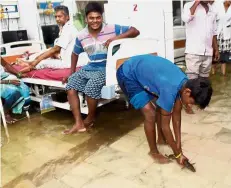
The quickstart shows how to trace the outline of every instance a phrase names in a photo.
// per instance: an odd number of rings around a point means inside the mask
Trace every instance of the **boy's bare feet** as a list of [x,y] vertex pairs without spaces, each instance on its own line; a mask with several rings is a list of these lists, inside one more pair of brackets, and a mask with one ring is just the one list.
[[12,124],[16,122],[18,120],[13,118],[9,115],[11,114],[7,114],[5,116],[7,125],[8,124]]
[[158,153],[149,152],[149,154],[154,160],[156,162],[160,164],[167,164],[171,162],[168,158],[164,157],[162,154]]
[[65,130],[64,129],[63,134],[67,135],[71,134],[78,133],[86,132],[86,128],[83,126],[75,125],[70,129]]
[[84,121],[84,126],[88,128],[89,128],[93,126],[95,122],[95,118],[86,117],[88,118],[84,119],[83,123]]

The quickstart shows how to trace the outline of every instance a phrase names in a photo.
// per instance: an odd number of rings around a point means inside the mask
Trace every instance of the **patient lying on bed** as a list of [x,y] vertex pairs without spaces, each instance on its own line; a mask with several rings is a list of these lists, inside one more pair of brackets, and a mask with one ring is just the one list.
[[56,7],[55,8],[55,15],[56,21],[60,28],[59,38],[56,39],[54,43],[54,47],[53,47],[49,49],[33,55],[28,59],[31,61],[24,61],[23,59],[19,60],[19,65],[23,66],[24,68],[19,72],[24,73],[31,71],[33,69],[41,69],[48,68],[59,69],[70,68],[71,64],[71,56],[75,41],[78,32],[74,26],[70,23],[69,18],[69,11],[67,7],[65,6],[58,6]]

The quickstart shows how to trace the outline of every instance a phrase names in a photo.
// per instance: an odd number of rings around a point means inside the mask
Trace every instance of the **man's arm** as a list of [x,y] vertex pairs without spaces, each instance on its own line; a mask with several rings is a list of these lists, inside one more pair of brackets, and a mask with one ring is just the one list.
[[181,151],[179,152],[182,152],[181,143],[181,115],[182,105],[180,99],[178,99],[175,103],[173,110],[172,118],[172,122],[175,136],[176,141],[177,149]]
[[71,59],[71,67],[70,72],[68,76],[63,78],[62,82],[63,84],[67,82],[69,77],[74,73],[75,73],[78,60],[79,55],[76,54],[72,52]]
[[200,0],[196,0],[190,8],[187,6],[190,5],[186,3],[182,14],[182,20],[186,23],[188,23],[193,20],[195,12],[197,7],[200,3]]
[[217,61],[218,61],[220,57],[219,58],[220,54],[219,56],[219,51],[217,39],[217,15],[214,16],[213,25],[213,39],[212,44],[214,52],[214,60]]
[[130,28],[129,29],[129,30],[124,33],[120,34],[121,35],[116,36],[116,40],[126,38],[133,38],[137,37],[140,33],[139,30],[135,29],[137,28],[132,27]]
[[181,150],[179,150],[175,141],[171,130],[170,127],[171,113],[170,113],[166,111],[161,108],[160,112],[161,114],[161,122],[162,130],[164,134],[165,138],[172,149],[175,156],[179,155],[181,152]]
[[115,40],[127,38],[134,38],[140,34],[139,30],[138,30],[134,27],[130,27],[127,31],[116,36],[106,41],[105,46],[108,47],[111,42]]
[[79,55],[76,54],[72,52],[71,59],[71,66],[70,75],[71,75],[75,72],[78,60]]
[[200,3],[200,0],[196,0],[193,5],[190,9],[191,15],[194,15],[197,7]]
[[38,64],[43,60],[48,58],[54,56],[55,54],[60,52],[61,48],[60,46],[55,45],[55,46],[42,54],[37,57],[36,58],[31,64],[32,67],[34,67]]
[[80,41],[78,38],[76,38],[75,43],[71,57],[71,67],[70,74],[68,76],[63,78],[62,82],[63,84],[66,83],[69,77],[70,76],[75,72],[78,60],[79,54],[83,52],[84,52],[84,50]]
[[217,40],[217,36],[215,36],[217,35],[213,36],[213,42],[212,43],[214,51],[214,60],[217,61],[219,60],[219,55],[220,57],[219,52],[218,44]]

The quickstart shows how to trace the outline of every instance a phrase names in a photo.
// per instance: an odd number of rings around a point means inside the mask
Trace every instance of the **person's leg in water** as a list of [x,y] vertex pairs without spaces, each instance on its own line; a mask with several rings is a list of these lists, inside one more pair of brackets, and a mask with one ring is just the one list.
[[157,133],[158,137],[157,138],[157,144],[162,145],[168,144],[167,143],[163,133],[161,126],[161,119],[160,108],[158,107],[156,107],[156,117]]
[[221,66],[221,72],[224,77],[226,74],[226,63],[223,63],[222,61]]
[[217,65],[214,63],[212,66],[211,72],[213,76],[216,72]]
[[102,88],[105,84],[106,80],[106,76],[105,72],[101,71],[88,71],[87,74],[87,78],[89,79],[84,90],[85,95],[86,93],[86,98],[88,106],[88,114],[85,120],[84,119],[84,123],[86,127],[90,127],[93,126],[94,123],[96,118],[96,112],[98,101],[101,97],[101,92]]
[[150,150],[149,155],[156,161],[161,164],[169,163],[170,162],[169,159],[168,159],[161,154],[159,152],[157,148],[156,141],[156,133],[155,122],[156,114],[154,106],[150,102],[144,106],[141,110],[142,114],[143,114],[145,119],[144,124],[144,128],[146,136],[149,146]]
[[8,124],[12,124],[16,122],[18,120],[16,119],[11,117],[11,110],[16,101],[18,101],[21,97],[21,95],[19,91],[15,90],[16,91],[12,92],[11,93],[5,100],[4,98],[4,102],[3,107],[6,119],[6,121]]
[[90,127],[93,126],[94,123],[96,118],[96,112],[98,101],[97,99],[94,99],[88,96],[86,96],[87,103],[88,107],[88,114],[86,118],[84,120],[84,124],[86,127]]
[[64,134],[72,134],[78,132],[85,132],[86,130],[84,123],[81,116],[80,107],[80,102],[77,90],[71,89],[67,91],[69,104],[73,114],[75,121],[75,123],[72,128],[64,131]]

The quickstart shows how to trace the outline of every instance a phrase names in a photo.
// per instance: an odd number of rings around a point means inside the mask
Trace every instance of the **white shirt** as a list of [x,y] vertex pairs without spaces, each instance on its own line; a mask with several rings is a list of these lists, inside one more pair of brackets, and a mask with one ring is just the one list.
[[76,28],[68,21],[61,29],[59,34],[59,38],[56,39],[54,43],[56,45],[61,47],[60,55],[63,63],[71,65],[71,56],[74,46],[75,42],[78,32]]
[[230,5],[226,13],[225,10],[223,2],[217,1],[215,1],[212,6],[213,7],[213,11],[217,14],[217,26],[218,24],[217,33],[218,37],[220,33],[223,32],[224,41],[225,40],[231,39],[231,7]]
[[212,56],[213,54],[213,48],[212,46],[213,36],[217,35],[216,14],[211,10],[211,6],[209,4],[209,10],[206,14],[206,11],[204,7],[200,4],[198,5],[194,14],[195,15],[191,15],[190,8],[194,5],[194,0],[193,2],[189,2],[185,4],[184,9],[182,15],[182,19],[186,24],[186,48],[185,53],[193,54],[195,55],[199,55]]

